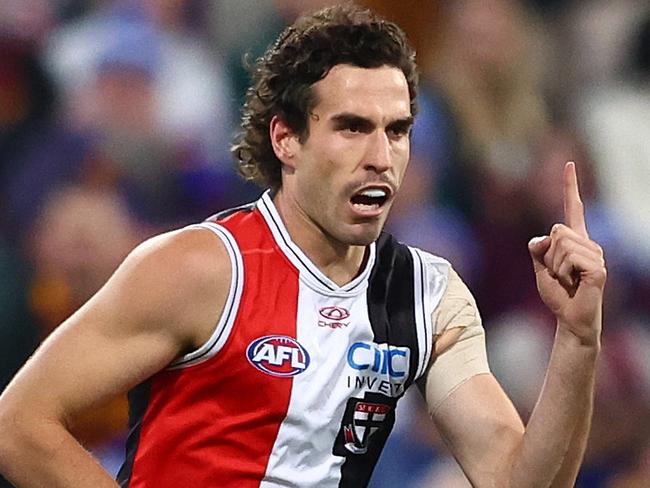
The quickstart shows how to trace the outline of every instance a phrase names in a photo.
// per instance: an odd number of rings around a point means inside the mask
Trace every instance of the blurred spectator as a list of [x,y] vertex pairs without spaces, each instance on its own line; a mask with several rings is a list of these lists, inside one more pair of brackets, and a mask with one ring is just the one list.
[[13,172],[21,167],[17,162],[17,156],[28,147],[33,137],[47,126],[50,120],[55,101],[55,93],[54,88],[39,60],[40,52],[40,42],[50,25],[51,12],[46,2],[30,1],[21,2],[3,2],[0,6],[0,234],[4,234],[5,239],[15,243],[14,236],[8,226],[9,216],[9,205],[4,184]]
[[79,95],[77,91],[87,86],[90,79],[96,75],[96,68],[106,64],[138,65],[147,71],[153,84],[154,110],[152,114],[157,129],[162,137],[182,143],[198,143],[207,158],[214,161],[224,157],[230,140],[232,104],[227,74],[214,49],[208,50],[199,37],[195,36],[191,29],[184,27],[187,20],[185,13],[191,4],[189,0],[136,1],[132,0],[114,0],[91,16],[82,19],[59,30],[52,39],[46,52],[47,61],[69,100],[73,101]]
[[7,170],[11,170],[11,162],[13,154],[21,149],[25,143],[25,139],[43,123],[50,115],[53,106],[54,98],[53,88],[37,59],[37,52],[34,44],[0,35],[0,95],[0,176]]
[[407,32],[409,41],[416,51],[419,70],[426,73],[430,68],[430,61],[440,45],[439,40],[442,32],[441,25],[442,16],[441,15],[447,0],[410,0],[399,2],[391,0],[358,0],[359,3],[382,16],[394,22]]
[[54,23],[54,19],[56,6],[56,2],[45,0],[4,0],[0,5],[0,33],[4,36],[22,41],[35,42],[40,42],[45,39]]
[[225,54],[227,71],[231,77],[231,84],[233,88],[235,108],[237,112],[232,113],[238,118],[239,108],[243,102],[245,93],[251,82],[246,66],[246,57],[254,59],[261,55],[285,25],[283,20],[271,0],[261,2],[256,0],[239,0],[235,2],[212,2],[209,12],[212,35],[217,45],[221,46]]
[[579,119],[582,124],[597,165],[596,175],[602,190],[602,201],[612,209],[613,215],[625,236],[625,245],[629,261],[650,278],[650,219],[650,199],[646,196],[650,176],[650,88],[650,7],[646,16],[639,27],[631,31],[632,36],[628,55],[623,58],[629,59],[629,69],[613,80],[594,89],[585,97]]
[[549,117],[543,94],[543,67],[542,30],[534,16],[515,0],[463,0],[445,3],[444,25],[439,48],[430,71],[426,73],[423,80],[438,92],[441,113],[448,113],[450,161],[444,168],[437,183],[438,201],[462,213],[476,233],[482,264],[479,277],[473,288],[486,321],[526,300],[535,290],[526,243],[530,237],[541,231],[535,224],[526,193],[526,182],[535,163],[533,151],[534,143],[549,127]]
[[584,90],[606,85],[619,79],[628,68],[631,40],[630,35],[636,33],[650,7],[647,0],[622,0],[614,2],[606,0],[590,0],[579,2],[573,2],[573,6],[562,20],[563,27],[567,32],[565,47],[557,52],[563,58],[559,66],[563,69],[557,79],[565,92],[570,91],[573,96],[580,97]]
[[70,186],[53,192],[46,201],[29,234],[31,256],[34,268],[31,289],[31,306],[40,324],[42,337],[48,335],[53,329],[86,301],[99,289],[135,245],[145,237],[123,201],[117,194],[98,190],[92,187]]
[[[215,66],[211,59],[205,59],[187,39],[174,40],[176,35],[162,30],[148,19],[155,14],[143,8],[163,8],[163,3],[155,2],[139,5],[133,2],[116,2],[113,7],[56,34],[48,58],[64,88],[63,109],[56,124],[40,132],[15,158],[16,171],[6,182],[7,205],[12,213],[12,229],[19,231],[19,222],[31,221],[51,186],[79,181],[91,182],[97,186],[117,189],[129,197],[131,205],[143,220],[163,230],[195,220],[199,220],[239,198],[245,199],[251,192],[218,157],[226,157],[225,141],[229,131],[216,123],[216,119],[230,120],[229,109],[215,99],[220,93],[219,80],[212,76]],[[181,111],[188,109],[191,120],[160,107],[161,99]],[[166,26],[172,24],[167,10],[155,17]],[[207,134],[211,140],[222,139],[220,151],[200,134]],[[208,114],[213,123],[201,118],[201,114]],[[179,76],[184,83],[172,81]],[[180,124],[172,130],[169,123]],[[201,105],[200,112],[192,107]]]
[[[509,219],[514,209],[502,200],[510,196],[526,175],[532,164],[529,143],[546,126],[548,117],[541,89],[541,50],[537,24],[518,2],[511,0],[464,0],[446,3],[446,21],[440,47],[431,72],[425,74],[425,80],[439,90],[450,111],[456,130],[454,161],[441,182],[441,196],[475,220],[484,205],[500,205],[490,217]],[[498,194],[497,198],[486,199],[492,194],[483,195],[488,188]],[[500,213],[504,206],[508,206],[504,215]]]

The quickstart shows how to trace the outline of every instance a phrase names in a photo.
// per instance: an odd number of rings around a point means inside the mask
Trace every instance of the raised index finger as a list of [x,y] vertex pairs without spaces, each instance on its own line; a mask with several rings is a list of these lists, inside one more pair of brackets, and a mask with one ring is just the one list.
[[565,224],[570,228],[577,232],[584,237],[588,237],[584,214],[584,209],[582,201],[580,197],[575,164],[574,162],[567,162],[564,171],[564,204]]

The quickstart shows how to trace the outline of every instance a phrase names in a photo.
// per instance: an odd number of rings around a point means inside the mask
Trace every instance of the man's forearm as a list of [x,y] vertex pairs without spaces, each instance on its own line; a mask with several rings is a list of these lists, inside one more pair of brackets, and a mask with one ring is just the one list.
[[32,420],[28,426],[24,425],[25,419],[16,418],[11,422],[5,421],[2,425],[2,447],[0,451],[0,472],[18,488],[44,487],[63,488],[79,487],[102,488],[117,488],[117,484],[111,477],[97,462],[70,434],[61,424],[45,421],[36,424]]
[[593,409],[595,375],[593,376],[591,387],[585,391],[585,404],[588,405],[580,419],[574,431],[569,448],[561,467],[552,485],[552,488],[574,487],[584,456],[590,432]]
[[510,486],[516,487],[541,486],[568,487],[572,486],[583,456],[589,430],[593,401],[595,368],[600,346],[581,344],[579,340],[564,328],[559,327],[557,333],[544,385],[536,406],[529,421],[520,447],[514,459],[510,476]]

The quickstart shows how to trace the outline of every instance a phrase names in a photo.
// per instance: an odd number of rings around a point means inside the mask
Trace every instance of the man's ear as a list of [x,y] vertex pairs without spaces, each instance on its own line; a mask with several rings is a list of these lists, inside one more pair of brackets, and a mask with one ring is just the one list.
[[269,128],[271,142],[275,155],[282,163],[291,167],[295,167],[295,157],[300,145],[299,138],[286,123],[285,120],[277,115],[272,118]]

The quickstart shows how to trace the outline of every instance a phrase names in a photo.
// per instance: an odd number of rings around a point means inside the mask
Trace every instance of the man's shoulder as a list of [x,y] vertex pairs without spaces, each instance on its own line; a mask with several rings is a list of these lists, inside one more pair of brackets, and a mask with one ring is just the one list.
[[230,274],[230,259],[222,239],[208,229],[197,226],[191,226],[157,235],[145,241],[134,249],[123,265],[127,271],[134,274],[147,281],[155,281],[162,285],[166,283],[177,290],[179,295],[183,295],[185,290],[191,293],[195,292],[207,285],[213,285],[228,281]]

